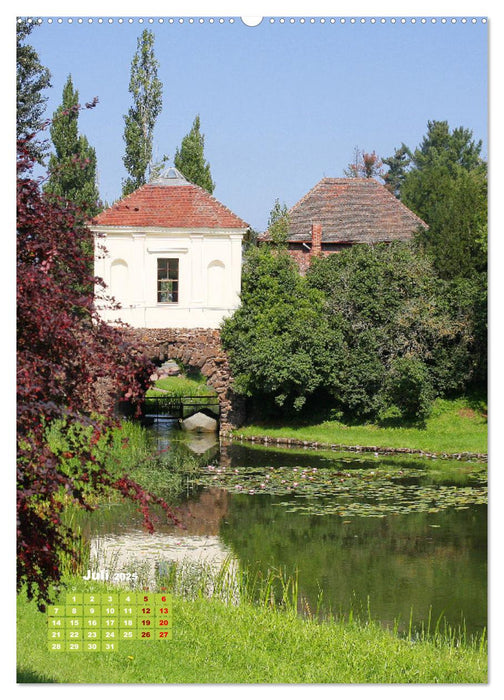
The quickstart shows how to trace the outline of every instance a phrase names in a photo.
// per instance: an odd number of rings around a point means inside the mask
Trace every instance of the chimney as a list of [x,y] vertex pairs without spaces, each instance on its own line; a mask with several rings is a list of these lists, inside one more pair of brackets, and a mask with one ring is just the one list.
[[312,223],[311,228],[312,247],[311,248],[311,256],[315,256],[321,254],[322,234],[322,223]]

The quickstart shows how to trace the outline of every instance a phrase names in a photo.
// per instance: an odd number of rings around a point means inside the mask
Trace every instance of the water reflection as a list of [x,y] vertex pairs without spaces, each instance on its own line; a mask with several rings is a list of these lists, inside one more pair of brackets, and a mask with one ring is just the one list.
[[[451,627],[457,627],[463,620],[468,634],[482,631],[487,622],[487,509],[485,505],[472,505],[463,509],[449,508],[440,511],[390,515],[380,518],[353,517],[346,519],[333,515],[309,515],[288,509],[289,497],[256,493],[252,495],[233,493],[220,488],[199,488],[179,506],[179,513],[185,529],[179,530],[158,516],[155,536],[140,532],[141,517],[129,503],[94,516],[87,524],[96,552],[106,544],[108,554],[120,558],[120,565],[126,567],[128,558],[144,561],[151,571],[156,562],[180,561],[181,557],[200,559],[206,557],[218,564],[231,555],[243,565],[266,571],[268,567],[283,568],[288,576],[297,573],[300,593],[308,610],[315,611],[319,606],[322,613],[348,614],[350,609],[367,617],[369,604],[371,616],[391,628],[399,618],[399,629],[407,629],[411,613],[414,626],[432,617],[433,623],[443,614]],[[308,451],[300,453],[276,450],[254,449],[239,445],[223,446],[211,445],[204,452],[206,459],[227,468],[305,466],[341,467],[341,456]],[[444,465],[445,480],[434,477],[428,469],[420,479],[429,482],[465,485],[471,474],[471,464]],[[166,426],[152,426],[152,437],[157,449],[179,440],[181,449],[187,435],[167,433]],[[363,469],[367,461],[375,469],[377,461],[345,458],[344,470]],[[410,462],[416,470],[426,462],[414,460]],[[296,503],[296,495],[291,495],[290,502]]]
[[129,573],[134,575],[134,580],[151,587],[156,586],[156,575],[165,572],[167,564],[178,564],[190,562],[198,565],[203,569],[210,566],[216,573],[230,556],[230,551],[216,535],[189,535],[179,536],[156,532],[151,535],[139,530],[120,534],[111,534],[94,537],[91,541],[91,572]]
[[411,609],[414,623],[428,619],[430,607],[435,621],[443,611],[451,626],[459,625],[463,616],[469,632],[481,631],[486,624],[486,506],[478,506],[462,511],[451,509],[436,514],[418,513],[402,516],[389,516],[381,519],[357,517],[347,520],[332,516],[308,516],[275,507],[275,497],[237,495],[232,498],[226,520],[221,526],[221,538],[238,557],[241,563],[265,568],[269,565],[283,566],[288,573],[298,572],[300,594],[305,597],[311,610],[316,609],[322,591],[322,607],[326,612],[347,613],[351,605],[356,613],[367,615],[368,597],[372,615],[391,627],[399,616],[403,627],[408,625]]
[[149,430],[152,446],[158,451],[163,451],[175,443],[179,443],[192,453],[200,456],[204,456],[209,460],[213,459],[219,452],[219,443],[216,433],[183,432],[179,429],[178,420],[171,418],[160,416],[155,417],[147,415],[146,418],[152,418],[152,424],[149,425]]

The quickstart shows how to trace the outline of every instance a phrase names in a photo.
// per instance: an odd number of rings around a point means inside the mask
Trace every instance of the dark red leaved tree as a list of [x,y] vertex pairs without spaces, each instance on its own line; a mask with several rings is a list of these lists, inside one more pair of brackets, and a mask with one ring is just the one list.
[[[95,445],[113,423],[112,405],[105,411],[100,403],[97,388],[105,384],[109,393],[119,399],[141,400],[153,368],[143,354],[128,343],[121,329],[108,326],[97,315],[91,290],[102,283],[91,276],[92,265],[83,250],[82,241],[91,236],[77,212],[46,197],[33,177],[29,145],[26,140],[18,143],[17,220],[17,575],[18,590],[26,585],[29,598],[35,597],[42,609],[50,597],[50,586],[60,582],[62,560],[77,557],[73,532],[62,523],[62,511],[68,499],[86,509],[91,509],[88,496],[113,489],[135,500],[142,511],[147,528],[153,529],[148,506],[155,502],[164,508],[169,518],[176,522],[176,518],[164,501],[144,491],[126,475],[120,479],[108,472],[97,456]],[[47,431],[56,421],[63,421],[72,449],[62,455],[48,445]]]
[[348,168],[344,170],[344,176],[351,178],[383,178],[383,163],[380,158],[376,155],[375,151],[368,153],[355,146],[354,153],[354,161],[348,165]]

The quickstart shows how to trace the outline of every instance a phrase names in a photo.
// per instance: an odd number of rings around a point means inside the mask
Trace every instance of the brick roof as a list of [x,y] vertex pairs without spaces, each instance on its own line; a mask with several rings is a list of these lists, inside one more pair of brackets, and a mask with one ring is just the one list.
[[[362,243],[385,242],[410,239],[416,228],[427,225],[382,185],[373,179],[349,178],[324,178],[290,209],[289,241],[311,241],[311,223],[322,223],[322,242]],[[267,231],[262,238],[267,241],[268,237]]]
[[144,185],[99,214],[92,220],[92,224],[103,226],[187,228],[241,229],[248,228],[248,224],[232,212],[202,188],[186,181],[183,185],[169,186],[153,183]]

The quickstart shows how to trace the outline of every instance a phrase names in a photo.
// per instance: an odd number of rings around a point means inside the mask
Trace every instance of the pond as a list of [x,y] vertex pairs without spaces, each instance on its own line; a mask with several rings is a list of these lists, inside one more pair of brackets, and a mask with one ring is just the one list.
[[453,629],[465,629],[468,636],[481,633],[487,625],[487,464],[355,455],[284,448],[253,447],[238,443],[218,445],[212,437],[189,438],[167,421],[151,427],[153,447],[160,450],[175,446],[200,455],[201,470],[177,505],[185,530],[159,521],[153,537],[141,530],[141,517],[131,504],[103,506],[89,518],[85,529],[92,542],[94,556],[102,558],[102,568],[111,564],[123,569],[139,561],[152,570],[161,563],[189,558],[221,564],[227,557],[253,569],[281,568],[288,576],[297,574],[302,611],[348,616],[371,617],[388,627],[406,631],[411,623],[416,630],[431,617],[431,630],[441,616]]

